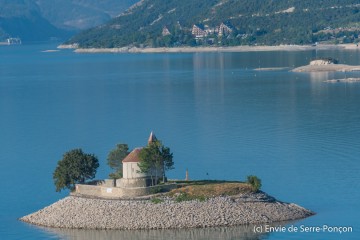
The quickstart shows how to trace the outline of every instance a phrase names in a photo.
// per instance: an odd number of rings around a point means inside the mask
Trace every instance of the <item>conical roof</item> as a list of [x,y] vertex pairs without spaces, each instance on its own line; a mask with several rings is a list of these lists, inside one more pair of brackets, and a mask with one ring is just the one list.
[[157,139],[154,133],[151,131],[148,141],[148,145],[149,144],[153,142],[157,141]]
[[[143,147],[139,147],[137,148],[136,148],[127,155],[122,161],[123,163],[128,162],[140,162],[140,160],[139,155],[142,148]],[[153,142],[157,141],[157,139],[154,133],[152,132],[151,132],[148,140],[148,144],[152,143]]]

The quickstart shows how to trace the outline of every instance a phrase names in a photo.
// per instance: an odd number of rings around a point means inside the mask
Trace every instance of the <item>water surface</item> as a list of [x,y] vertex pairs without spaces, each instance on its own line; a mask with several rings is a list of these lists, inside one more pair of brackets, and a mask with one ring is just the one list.
[[[254,68],[281,67],[294,67],[306,64],[314,57],[334,57],[347,64],[360,64],[360,51],[317,51],[289,52],[147,54],[76,54],[67,50],[56,52],[40,52],[55,47],[51,45],[0,46],[0,143],[1,147],[0,164],[0,180],[3,184],[0,206],[0,239],[7,239],[86,239],[90,236],[109,236],[120,239],[149,239],[150,235],[137,232],[123,232],[46,230],[18,222],[17,218],[42,208],[65,196],[69,192],[55,193],[52,178],[52,173],[63,153],[71,149],[81,147],[84,151],[96,154],[101,162],[96,178],[106,178],[109,170],[106,164],[106,155],[117,143],[126,142],[132,148],[144,145],[151,130],[174,152],[175,170],[168,173],[169,178],[183,179],[187,167],[191,179],[213,179],[244,180],[247,175],[254,174],[263,180],[263,190],[283,201],[297,203],[318,213],[316,216],[293,223],[297,226],[324,226],[353,226],[353,232],[344,234],[324,232],[320,233],[278,233],[255,235],[243,228],[196,230],[189,232],[197,239],[247,239],[244,235],[248,231],[250,239],[360,239],[358,212],[360,208],[359,178],[360,134],[360,83],[323,83],[324,80],[348,77],[359,77],[360,73],[291,73],[286,69],[274,71],[255,71]],[[191,239],[187,231],[177,230],[149,232],[154,239],[166,236]]]

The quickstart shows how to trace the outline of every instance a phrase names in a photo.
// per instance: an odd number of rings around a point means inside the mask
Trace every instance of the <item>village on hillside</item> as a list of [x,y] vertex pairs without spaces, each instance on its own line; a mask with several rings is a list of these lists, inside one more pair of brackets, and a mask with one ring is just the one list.
[[[214,27],[208,26],[210,25],[198,24],[194,24],[191,29],[187,29],[192,32],[191,33],[192,35],[195,39],[197,43],[201,43],[205,41],[205,39],[207,44],[214,44],[215,42],[215,37],[221,38],[222,37],[229,37],[229,36],[234,30],[234,29],[230,24],[222,23],[219,25]],[[162,35],[163,37],[172,35],[172,34],[167,26],[164,26],[162,30]],[[185,30],[185,29],[181,27],[180,23],[178,21],[177,25],[180,29]]]

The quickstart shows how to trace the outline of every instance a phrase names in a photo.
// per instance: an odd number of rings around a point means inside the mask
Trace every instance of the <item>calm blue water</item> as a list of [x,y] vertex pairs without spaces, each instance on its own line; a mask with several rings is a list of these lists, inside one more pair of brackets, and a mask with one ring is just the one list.
[[[247,53],[144,54],[75,54],[70,51],[42,52],[56,47],[51,45],[34,45],[30,46],[0,46],[0,181],[2,185],[0,203],[0,239],[100,239],[245,239],[249,231],[248,239],[360,239],[360,193],[359,189],[360,151],[360,83],[323,83],[328,79],[350,77],[360,77],[360,73],[290,73],[287,69],[275,71],[254,71],[259,67],[292,67],[306,64],[311,57],[332,56],[347,64],[360,64],[360,51],[259,52]],[[171,178],[184,178],[186,167],[192,179],[229,179],[244,180],[247,175],[254,174],[263,180],[263,190],[283,201],[296,203],[317,212],[316,216],[289,224],[310,226],[344,226],[353,228],[353,233],[276,233],[261,235],[251,235],[251,229],[237,228],[222,228],[185,231],[177,230],[155,231],[70,231],[54,229],[42,229],[17,221],[18,218],[44,207],[67,195],[69,192],[55,193],[51,174],[65,151],[78,147],[99,157],[101,166],[96,178],[106,178],[109,171],[105,161],[108,153],[118,142],[127,142],[131,148],[144,145],[151,130],[173,151],[176,168],[167,175]]]

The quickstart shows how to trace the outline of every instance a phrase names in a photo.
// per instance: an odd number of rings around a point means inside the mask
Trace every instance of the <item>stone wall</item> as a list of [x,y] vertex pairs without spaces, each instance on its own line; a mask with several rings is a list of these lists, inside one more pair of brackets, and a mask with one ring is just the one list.
[[159,185],[148,187],[137,187],[131,188],[113,187],[105,186],[106,182],[104,185],[96,186],[97,185],[76,184],[75,194],[100,198],[131,198],[148,195],[156,193],[160,191],[162,192],[166,192],[171,190],[177,188],[177,184],[173,183],[171,184]]
[[112,187],[103,187],[101,186],[100,196],[98,197],[110,198],[114,198],[112,197],[119,198],[124,197],[124,193],[125,194],[122,188]]
[[116,180],[116,187],[129,188],[142,187],[146,187],[151,186],[151,179],[147,178],[142,178],[128,179],[122,178]]
[[100,196],[101,194],[101,187],[99,186],[94,185],[76,184],[75,188],[75,192],[81,194],[92,196]]
[[177,184],[176,184],[172,183],[174,184],[159,185],[147,187],[131,188],[122,188],[124,194],[123,197],[136,197],[141,196],[154,194],[160,192],[167,192],[173,189],[177,188]]
[[109,187],[115,187],[116,185],[116,179],[105,179],[102,185],[102,186]]

